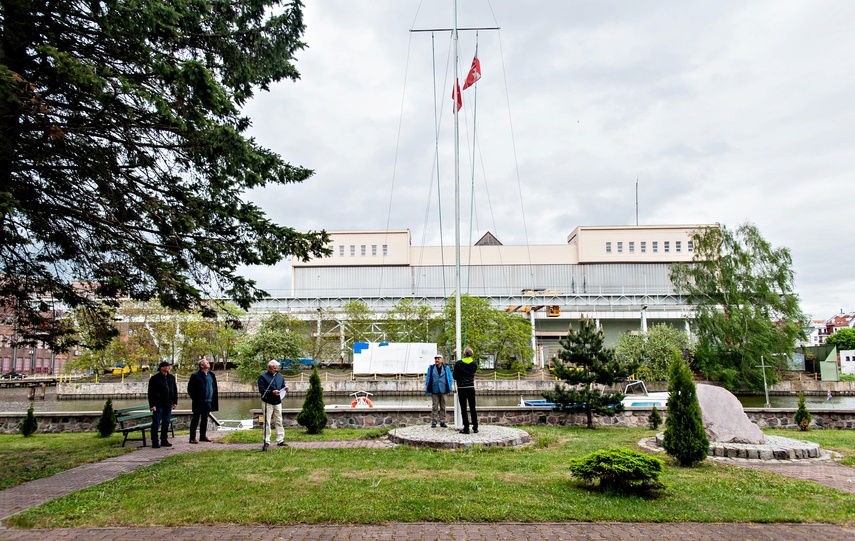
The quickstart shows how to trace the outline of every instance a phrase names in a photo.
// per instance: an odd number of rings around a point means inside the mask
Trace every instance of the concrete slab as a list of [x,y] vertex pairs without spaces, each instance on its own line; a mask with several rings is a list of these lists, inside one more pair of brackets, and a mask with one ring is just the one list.
[[439,449],[453,449],[479,445],[487,447],[498,446],[510,447],[528,444],[531,440],[530,435],[523,430],[514,428],[492,425],[480,425],[478,433],[462,434],[452,427],[444,428],[432,428],[428,425],[415,425],[392,430],[388,434],[389,440],[398,444],[404,444],[417,447],[427,447]]

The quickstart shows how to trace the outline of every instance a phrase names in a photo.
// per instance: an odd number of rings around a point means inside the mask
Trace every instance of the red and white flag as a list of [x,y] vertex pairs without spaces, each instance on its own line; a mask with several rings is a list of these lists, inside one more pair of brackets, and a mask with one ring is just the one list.
[[455,113],[461,109],[463,104],[460,86],[458,80],[455,81],[455,86],[452,91],[452,98],[456,103],[453,109],[453,113]]
[[480,80],[481,76],[481,67],[479,59],[475,56],[472,62],[471,68],[464,83],[463,90],[465,90]]

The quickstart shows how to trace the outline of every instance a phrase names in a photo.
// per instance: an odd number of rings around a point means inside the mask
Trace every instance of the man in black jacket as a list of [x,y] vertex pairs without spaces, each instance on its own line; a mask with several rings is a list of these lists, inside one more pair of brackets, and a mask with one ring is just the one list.
[[467,404],[471,415],[471,423],[474,433],[478,433],[478,422],[476,410],[475,391],[475,375],[478,369],[477,362],[473,360],[473,350],[467,346],[463,352],[463,358],[457,361],[454,366],[453,377],[457,385],[458,393],[458,404],[461,410],[463,426],[461,433],[465,434],[469,434],[470,420],[467,414]]
[[[177,407],[178,397],[177,385],[175,377],[169,373],[171,364],[163,360],[159,365],[158,370],[149,380],[148,387],[148,398],[150,409],[152,413],[152,448],[171,447],[172,445],[167,439],[171,418],[172,410]],[[158,431],[160,427],[160,437],[158,440]]]
[[198,364],[199,369],[190,376],[187,388],[187,392],[192,401],[192,414],[189,443],[197,445],[196,434],[198,426],[200,436],[199,441],[210,442],[206,435],[208,416],[213,411],[218,411],[218,394],[216,376],[210,369],[210,363],[203,358]]

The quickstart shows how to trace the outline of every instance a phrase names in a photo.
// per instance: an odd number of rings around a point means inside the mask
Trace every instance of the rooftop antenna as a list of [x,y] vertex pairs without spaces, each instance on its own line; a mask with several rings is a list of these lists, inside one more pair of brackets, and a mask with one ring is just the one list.
[[635,194],[636,220],[636,226],[640,225],[639,224],[638,213],[638,176],[636,180]]

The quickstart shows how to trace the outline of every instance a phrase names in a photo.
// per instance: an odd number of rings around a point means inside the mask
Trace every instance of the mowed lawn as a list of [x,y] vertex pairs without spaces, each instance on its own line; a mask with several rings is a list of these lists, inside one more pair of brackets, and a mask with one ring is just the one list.
[[[581,428],[525,427],[532,433],[535,444],[525,448],[476,448],[453,451],[417,449],[402,446],[392,449],[272,449],[268,452],[234,450],[208,451],[175,456],[112,481],[66,496],[8,519],[8,527],[124,526],[143,525],[331,523],[372,523],[423,521],[526,521],[699,521],[808,522],[848,523],[855,520],[855,496],[816,484],[707,460],[697,468],[681,468],[668,459],[663,479],[667,487],[651,496],[604,493],[578,483],[568,474],[567,461],[601,448],[620,447],[639,449],[636,442],[654,434],[651,430],[597,427],[594,431]],[[822,442],[818,435],[829,434],[841,451],[855,457],[855,431],[818,431],[806,433],[786,432],[785,436]],[[339,433],[348,438],[358,437],[359,430]],[[324,440],[338,434],[333,430],[326,430]],[[288,438],[305,438],[296,429]]]

